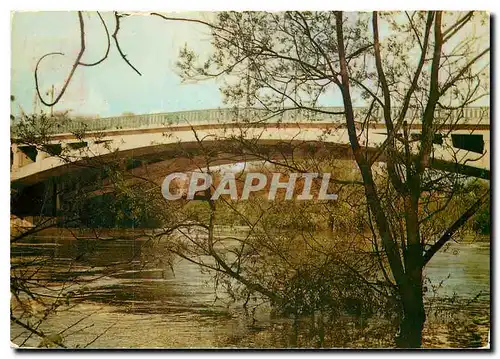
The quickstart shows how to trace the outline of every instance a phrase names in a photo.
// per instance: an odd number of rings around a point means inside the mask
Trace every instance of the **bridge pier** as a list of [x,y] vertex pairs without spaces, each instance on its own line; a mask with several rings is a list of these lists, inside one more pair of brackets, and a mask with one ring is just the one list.
[[13,143],[11,146],[12,156],[12,164],[11,166],[12,170],[16,170],[21,167],[23,156],[22,158],[23,154],[22,152],[17,144]]
[[37,166],[41,168],[42,166],[42,161],[46,158],[50,156],[49,154],[44,151],[37,149],[37,153],[35,163],[36,161]]
[[61,184],[59,184],[56,180],[52,180],[52,191],[51,195],[52,199],[52,216],[57,217],[61,209]]

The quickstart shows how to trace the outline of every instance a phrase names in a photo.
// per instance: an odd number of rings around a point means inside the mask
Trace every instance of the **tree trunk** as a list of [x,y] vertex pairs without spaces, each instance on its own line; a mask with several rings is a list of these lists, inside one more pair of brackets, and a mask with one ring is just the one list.
[[[415,282],[415,277],[410,280],[410,288],[401,288],[401,297],[403,308],[403,317],[400,323],[400,332],[396,342],[397,347],[402,348],[419,348],[422,344],[422,332],[426,318],[423,300],[422,284],[421,279]],[[421,277],[421,270],[419,270],[420,274],[420,279]]]

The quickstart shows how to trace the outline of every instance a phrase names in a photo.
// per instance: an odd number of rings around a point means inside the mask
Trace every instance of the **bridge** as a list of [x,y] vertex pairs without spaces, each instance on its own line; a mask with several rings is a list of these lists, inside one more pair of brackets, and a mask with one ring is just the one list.
[[[28,144],[12,142],[11,182],[30,185],[67,172],[80,162],[90,158],[111,156],[118,154],[124,158],[139,158],[146,159],[151,156],[173,156],[172,150],[180,146],[186,149],[196,147],[202,142],[207,146],[215,147],[229,138],[243,138],[273,147],[279,144],[321,143],[344,149],[348,146],[349,142],[341,108],[330,107],[314,110],[290,110],[277,114],[270,114],[260,109],[221,109],[123,116],[85,120],[59,120],[41,129],[46,137],[45,151]],[[433,154],[436,163],[440,163],[445,170],[459,162],[477,170],[472,175],[489,178],[490,158],[490,128],[489,107],[471,107],[446,113],[446,119],[437,111],[436,118],[441,124],[438,131],[440,135],[435,144]],[[388,137],[380,108],[371,115],[368,132],[362,130],[367,108],[355,108],[361,144],[368,149],[375,149]],[[410,111],[406,114],[412,138],[417,142],[422,127],[420,114]],[[12,136],[14,140],[21,126],[15,123],[12,127]],[[394,117],[400,109],[394,108]],[[60,157],[59,153],[65,153],[65,158]]]

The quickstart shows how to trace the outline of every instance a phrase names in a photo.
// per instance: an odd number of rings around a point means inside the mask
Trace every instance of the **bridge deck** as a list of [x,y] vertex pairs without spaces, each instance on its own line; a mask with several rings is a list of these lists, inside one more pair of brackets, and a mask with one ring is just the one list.
[[[98,131],[118,129],[133,129],[153,127],[160,127],[172,125],[214,123],[255,122],[262,121],[274,123],[279,122],[320,122],[341,123],[345,121],[341,112],[345,110],[341,107],[321,107],[314,110],[290,109],[284,111],[272,112],[261,109],[235,109],[231,108],[200,110],[137,115],[116,116],[112,117],[89,119],[63,119],[46,129],[48,133],[55,134],[70,133],[83,130],[90,131]],[[451,124],[473,124],[490,126],[489,107],[469,107],[451,111],[437,111],[436,117],[448,116],[441,121]],[[409,108],[406,117],[407,121],[412,124],[421,124],[421,114]],[[372,111],[373,123],[383,123],[381,107]],[[364,120],[369,108],[359,107],[355,109],[356,118]],[[14,137],[15,136],[18,120],[11,124]],[[396,107],[392,109],[394,119],[401,109]]]
[[[324,142],[348,146],[349,140],[342,114],[336,114],[343,108],[323,108],[318,112],[293,110],[285,112],[264,121],[259,121],[269,115],[260,110],[250,109],[237,111],[233,109],[178,112],[162,114],[114,117],[90,120],[68,120],[54,125],[49,132],[50,146],[64,147],[66,154],[78,161],[83,158],[101,156],[111,153],[132,151],[133,153],[155,151],[156,146],[177,146],[181,143],[185,144],[194,143],[200,138],[210,142],[244,134],[245,138],[256,140],[272,140],[284,142]],[[490,135],[489,116],[489,108],[467,108],[457,112],[452,112],[439,128],[443,135],[443,145],[437,145],[433,154],[437,159],[452,163],[461,163],[474,166],[489,172]],[[28,146],[13,143],[13,164],[11,170],[11,181],[28,182],[57,173],[56,168],[67,166],[63,159],[35,149],[29,158]],[[370,122],[369,131],[363,131],[360,120],[358,131],[363,146],[376,148],[387,139],[387,133],[383,120]],[[479,134],[485,149],[480,154],[455,148],[451,137],[458,135],[469,136]],[[421,131],[421,121],[415,115],[409,123],[412,135],[418,136]],[[357,108],[358,115],[363,116],[364,108]],[[77,135],[82,129],[86,130],[83,136]],[[464,113],[472,117],[463,118]],[[14,126],[13,133],[18,129]]]

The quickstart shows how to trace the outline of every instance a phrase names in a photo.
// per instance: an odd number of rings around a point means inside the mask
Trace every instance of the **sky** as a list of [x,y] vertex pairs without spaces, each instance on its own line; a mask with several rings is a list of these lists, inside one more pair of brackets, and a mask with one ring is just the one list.
[[[185,44],[199,51],[210,51],[209,33],[203,25],[178,22],[174,23],[150,16],[130,16],[122,20],[118,36],[123,52],[143,76],[138,75],[125,63],[112,43],[108,59],[94,67],[78,67],[74,77],[61,101],[55,106],[54,111],[72,110],[73,114],[86,115],[113,116],[128,112],[137,114],[215,108],[223,106],[218,83],[212,80],[194,84],[183,84],[176,72],[175,64],[180,50]],[[11,92],[16,98],[14,112],[18,111],[20,106],[27,113],[42,109],[40,102],[35,107],[34,69],[39,58],[48,52],[62,52],[66,56],[52,56],[44,59],[39,68],[41,88],[45,93],[54,83],[56,95],[64,82],[78,53],[80,44],[78,16],[76,12],[15,12],[12,17],[12,49]],[[87,47],[83,61],[96,62],[106,51],[107,43],[103,26],[95,12],[84,14]],[[102,14],[110,31],[114,31],[114,16],[108,12]],[[177,14],[185,16],[194,14]],[[45,98],[50,101],[50,95]]]
[[[135,67],[141,72],[141,77],[131,69],[119,55],[113,43],[108,58],[96,67],[78,67],[61,101],[54,107],[55,111],[71,110],[71,114],[104,117],[130,113],[140,114],[217,108],[225,107],[219,88],[222,80],[212,80],[195,83],[183,83],[176,70],[176,64],[180,49],[186,45],[198,53],[209,54],[212,50],[209,31],[204,25],[184,22],[170,22],[157,17],[138,14],[122,19],[118,36],[122,50]],[[76,12],[16,12],[12,14],[11,92],[17,99],[11,111],[18,114],[21,108],[28,113],[46,108],[36,100],[34,70],[38,59],[49,52],[63,52],[65,56],[49,56],[40,63],[39,76],[42,92],[46,93],[54,84],[56,95],[61,88],[79,51],[80,43],[78,16]],[[84,12],[86,40],[86,50],[82,61],[93,62],[101,58],[107,47],[105,32],[96,12]],[[321,97],[328,102],[321,105],[342,106],[340,94],[333,91]],[[115,24],[113,13],[104,11],[103,16],[110,32],[114,32]],[[203,18],[207,20],[213,13],[191,13],[169,14],[173,16]],[[364,105],[359,95],[355,94],[355,105]],[[489,99],[484,99],[479,105],[486,105]],[[386,31],[381,25],[381,36]],[[50,95],[45,95],[46,100],[50,101]],[[483,27],[483,31],[488,31],[488,27]]]

